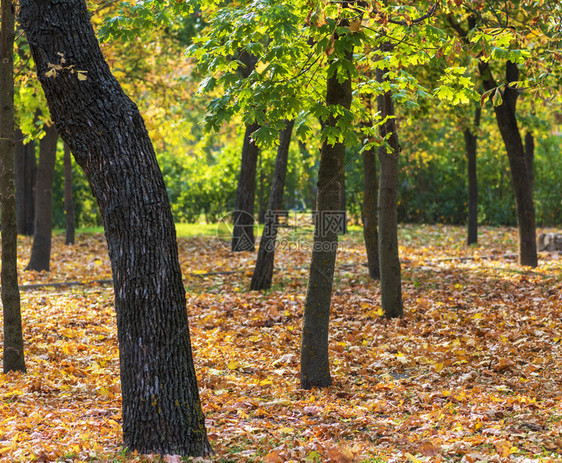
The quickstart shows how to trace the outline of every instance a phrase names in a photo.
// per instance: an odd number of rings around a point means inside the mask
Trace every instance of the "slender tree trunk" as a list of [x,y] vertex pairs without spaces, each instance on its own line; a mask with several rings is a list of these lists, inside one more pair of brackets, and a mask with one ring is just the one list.
[[372,148],[364,151],[362,155],[363,159],[364,177],[363,228],[364,237],[367,254],[369,275],[371,279],[380,280],[379,256],[378,237],[378,190],[377,167],[375,150]]
[[[175,454],[201,456],[210,453],[198,391],[191,350],[185,296],[178,256],[175,229],[165,186],[148,133],[136,105],[127,97],[110,71],[99,48],[84,0],[20,0],[21,22],[25,30],[52,116],[60,133],[88,178],[102,215],[112,268],[120,355],[124,444],[128,449],[146,453]],[[66,66],[73,66],[56,73],[56,78],[44,76],[51,63],[60,63],[60,54],[64,55]],[[88,79],[80,81],[73,71],[83,71]]]
[[466,128],[464,132],[465,145],[465,149],[467,160],[468,188],[468,213],[467,236],[467,245],[476,244],[478,240],[478,195],[477,172],[477,135],[476,131],[480,125],[481,111],[481,107],[478,106],[475,112],[473,128]]
[[258,200],[259,208],[258,217],[258,221],[261,225],[265,223],[265,216],[266,210],[264,190],[265,177],[263,169],[263,157],[260,151],[259,158],[259,189]]
[[14,84],[13,51],[15,36],[15,6],[11,0],[1,0],[0,53],[0,203],[1,225],[1,297],[3,308],[4,343],[3,360],[3,369],[4,373],[11,371],[26,371],[25,364],[20,299],[17,270],[17,233],[14,176],[15,133],[14,128]]
[[[254,213],[254,207],[256,188],[256,173],[259,154],[259,149],[252,138],[252,134],[261,127],[256,122],[246,125],[242,151],[241,168],[236,192],[235,209],[233,216],[233,233],[231,245],[232,252],[250,251],[254,252],[255,248],[254,224],[255,222]],[[240,68],[241,77],[247,78],[255,68],[257,61],[256,57],[246,52],[241,52],[239,58],[240,62],[244,65]]]
[[529,131],[525,135],[525,155],[528,172],[531,191],[532,195],[534,191],[534,161],[535,143],[533,133]]
[[39,146],[39,163],[37,171],[35,217],[33,242],[30,260],[25,270],[50,271],[50,260],[51,250],[53,215],[53,187],[58,135],[57,128],[53,125],[49,127],[45,127],[45,135],[41,140]]
[[[35,201],[36,165],[35,142],[31,141],[25,144],[21,140],[16,143],[15,164],[16,207],[17,230],[19,234],[29,236],[34,234]],[[23,139],[23,135],[19,129],[15,137],[19,140]]]
[[264,228],[261,239],[255,268],[252,277],[250,287],[251,290],[265,290],[271,287],[273,272],[279,213],[283,207],[283,194],[287,170],[289,147],[294,124],[294,120],[286,121],[286,126],[280,135],[280,142],[277,152],[275,168],[265,219]]
[[252,139],[252,135],[259,127],[258,123],[248,124],[246,128],[242,153],[241,168],[236,194],[235,210],[233,216],[233,234],[231,246],[232,251],[236,252],[247,251],[255,251],[255,246],[254,225],[255,221],[254,216],[254,207],[256,184],[256,172],[259,149]]
[[[300,379],[302,388],[325,387],[331,385],[328,351],[330,306],[338,240],[338,234],[343,229],[343,218],[341,214],[342,188],[342,171],[345,166],[345,144],[340,142],[330,145],[326,139],[322,144],[318,177],[318,188],[313,247],[304,313],[302,338]],[[327,107],[337,105],[349,109],[352,97],[352,85],[350,76],[341,82],[338,81],[338,75],[328,76],[326,100]],[[339,117],[331,115],[325,125],[335,128]],[[350,50],[345,57],[348,61],[352,62],[352,54]]]
[[65,244],[70,245],[75,243],[75,216],[73,196],[73,181],[71,153],[66,142],[64,145],[64,161],[65,183],[65,193],[64,197],[66,221],[66,235]]
[[[380,146],[378,152],[380,164],[380,185],[378,205],[379,209],[379,261],[381,276],[381,304],[386,318],[395,318],[403,316],[403,308],[401,286],[401,270],[398,250],[397,223],[398,175],[398,159],[400,148],[394,116],[394,109],[391,90],[377,97],[378,110],[382,119],[389,118],[380,128],[381,137],[386,140],[391,149],[389,153],[384,145]],[[384,71],[377,69],[377,80],[382,83],[384,79]],[[383,49],[387,48],[383,44]]]
[[313,170],[314,170],[313,166],[306,165],[306,161],[310,159],[311,155],[307,148],[305,143],[299,139],[298,144],[301,156],[305,162],[306,184],[309,187],[304,191],[306,205],[312,208],[315,202],[316,194],[316,188],[314,180]]
[[[519,236],[519,264],[534,267],[538,265],[536,242],[535,208],[534,207],[532,186],[523,143],[518,126],[516,116],[516,104],[518,96],[518,90],[507,85],[503,92],[502,104],[494,107],[497,123],[505,145],[510,165],[512,184],[515,195]],[[485,89],[490,90],[495,89],[497,85],[491,73],[489,63],[480,61],[479,68]],[[519,80],[519,70],[516,64],[509,61],[506,64],[506,81],[509,83]]]

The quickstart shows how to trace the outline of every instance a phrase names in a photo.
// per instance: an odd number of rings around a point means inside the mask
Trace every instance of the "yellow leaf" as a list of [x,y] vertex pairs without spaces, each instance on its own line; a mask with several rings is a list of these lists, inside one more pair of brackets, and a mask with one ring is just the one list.
[[239,368],[239,363],[236,361],[232,361],[227,365],[228,369],[233,370],[235,370]]

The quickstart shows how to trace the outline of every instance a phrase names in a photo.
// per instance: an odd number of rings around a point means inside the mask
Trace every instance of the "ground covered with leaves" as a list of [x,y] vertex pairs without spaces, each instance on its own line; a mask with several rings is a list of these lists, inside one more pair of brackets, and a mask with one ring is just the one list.
[[[351,462],[458,461],[467,462],[562,461],[562,260],[557,254],[541,253],[539,269],[522,268],[516,264],[516,230],[504,228],[481,229],[479,246],[464,246],[464,229],[457,227],[407,225],[400,228],[405,317],[392,322],[380,317],[379,285],[367,278],[366,255],[359,230],[344,236],[338,256],[332,311],[330,350],[333,386],[324,390],[303,391],[299,387],[299,346],[311,240],[310,230],[284,231],[272,290],[265,293],[247,291],[256,254],[244,253],[233,254],[215,237],[193,237],[179,240],[180,256],[187,291],[192,340],[202,402],[215,455],[209,460],[218,462],[267,461]],[[27,373],[0,375],[0,458],[4,461],[144,461],[158,458],[125,453],[121,447],[121,420],[117,338],[111,286],[106,284],[110,271],[103,235],[81,235],[74,246],[64,246],[62,236],[55,237],[51,273],[24,272],[31,240],[21,240],[20,258]],[[72,286],[42,284],[68,281],[85,283]]]

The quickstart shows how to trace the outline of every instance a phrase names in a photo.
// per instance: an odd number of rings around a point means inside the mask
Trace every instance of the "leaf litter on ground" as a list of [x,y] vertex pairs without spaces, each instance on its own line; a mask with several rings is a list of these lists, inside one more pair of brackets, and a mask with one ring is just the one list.
[[[400,232],[405,318],[390,321],[381,317],[379,285],[367,278],[366,255],[359,231],[342,237],[334,286],[330,338],[330,359],[334,385],[324,390],[300,390],[298,372],[302,314],[308,271],[310,234],[288,235],[277,253],[273,288],[266,293],[248,292],[255,253],[233,253],[214,237],[197,237],[179,240],[180,260],[184,272],[194,356],[209,437],[216,454],[208,460],[223,462],[349,462],[460,461],[465,462],[562,461],[562,262],[556,254],[541,252],[539,269],[521,268],[513,257],[516,247],[516,229],[482,227],[479,246],[465,246],[462,227],[403,225]],[[20,284],[80,281],[86,284],[78,286],[41,287],[21,293],[28,373],[0,374],[0,460],[5,461],[159,461],[159,457],[126,453],[121,448],[121,409],[118,355],[112,288],[88,282],[112,277],[103,235],[79,235],[77,246],[64,246],[62,236],[55,236],[51,273],[23,272],[29,254],[30,240],[20,240]],[[197,273],[240,271],[199,277]],[[178,461],[177,456],[167,456],[165,461]]]

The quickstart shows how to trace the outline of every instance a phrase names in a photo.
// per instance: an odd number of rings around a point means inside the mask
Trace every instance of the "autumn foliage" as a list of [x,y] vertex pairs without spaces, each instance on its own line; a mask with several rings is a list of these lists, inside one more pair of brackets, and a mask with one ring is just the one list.
[[[275,263],[285,271],[276,273],[272,290],[266,293],[247,292],[256,254],[232,252],[214,236],[180,239],[180,259],[187,289],[191,332],[201,397],[216,461],[404,462],[435,461],[559,461],[562,457],[562,355],[562,264],[558,255],[542,252],[540,268],[531,271],[515,264],[515,229],[484,228],[477,247],[465,247],[462,228],[438,226],[403,226],[400,230],[405,318],[391,321],[381,318],[378,283],[368,280],[365,251],[359,231],[345,236],[338,255],[333,298],[330,353],[334,386],[324,390],[301,391],[298,376],[302,315],[308,268],[310,235],[286,231],[285,249],[280,249]],[[12,373],[0,376],[0,457],[2,461],[158,461],[158,457],[126,454],[122,450],[118,350],[112,290],[105,241],[101,235],[79,235],[74,247],[65,246],[62,234],[55,237],[50,273],[20,272],[28,374]],[[20,240],[20,266],[28,260],[30,239]],[[36,286],[67,281],[82,282],[74,286]],[[164,461],[179,461],[179,457],[167,456]]]

